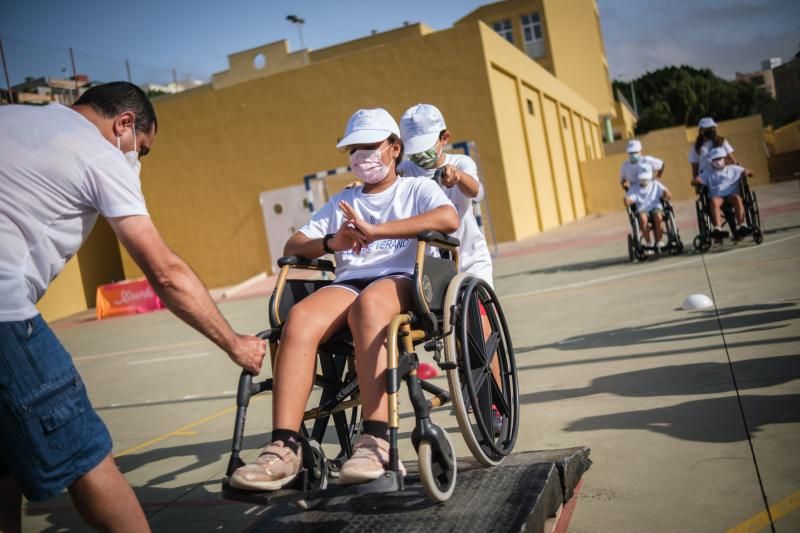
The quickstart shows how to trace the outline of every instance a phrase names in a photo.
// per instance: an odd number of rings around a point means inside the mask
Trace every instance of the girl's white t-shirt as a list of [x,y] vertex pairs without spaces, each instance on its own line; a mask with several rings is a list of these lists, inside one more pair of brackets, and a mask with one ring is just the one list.
[[640,183],[633,187],[628,195],[628,199],[634,201],[638,212],[643,213],[648,213],[654,209],[658,208],[662,208],[661,199],[664,192],[668,190],[659,180],[650,180],[649,186],[643,188]]
[[[699,174],[701,174],[705,171],[711,168],[710,162],[708,158],[708,154],[713,147],[713,140],[706,140],[701,146],[699,153],[695,150],[694,143],[691,147],[688,157],[689,163],[698,164]],[[725,150],[727,154],[732,154],[734,150],[727,140],[723,140],[721,147]]]
[[[365,194],[362,185],[347,189],[333,196],[299,231],[312,239],[321,238],[330,233],[336,233],[345,222],[345,216],[337,204],[342,200],[350,204],[362,219],[374,225],[413,217],[444,205],[454,207],[434,181],[419,180],[399,177],[391,187],[378,193]],[[336,280],[341,281],[350,279],[379,277],[394,273],[413,273],[416,257],[416,239],[381,239],[371,243],[357,255],[351,250],[336,253]]]
[[[483,198],[484,190],[479,178],[475,162],[469,156],[457,154],[445,154],[445,161],[443,165],[451,165],[476,179],[479,184],[479,191],[476,198],[472,199],[464,195],[457,185],[443,190],[447,197],[454,205],[459,215],[460,221],[459,228],[451,235],[460,240],[460,271],[469,273],[484,280],[493,285],[492,259],[485,238],[478,225],[472,209],[472,200],[479,201]],[[423,169],[409,160],[405,160],[398,166],[398,170],[405,177],[419,178],[423,181],[431,181],[436,169]]]
[[709,187],[709,194],[712,196],[721,196],[725,197],[738,192],[738,185],[745,170],[743,167],[736,165],[727,165],[721,170],[710,167],[700,175],[701,183]]
[[643,155],[637,163],[633,163],[629,160],[626,160],[621,167],[620,176],[620,182],[627,180],[631,187],[638,184],[638,174],[640,172],[648,167],[652,170],[654,179],[658,179],[655,174],[664,168],[664,162],[661,160],[651,156]]

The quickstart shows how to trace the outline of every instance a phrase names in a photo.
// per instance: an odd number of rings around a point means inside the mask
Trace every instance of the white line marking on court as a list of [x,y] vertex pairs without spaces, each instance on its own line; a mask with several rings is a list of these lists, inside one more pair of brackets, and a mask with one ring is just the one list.
[[112,357],[123,355],[127,355],[144,352],[161,350],[178,347],[201,344],[206,344],[210,341],[202,340],[192,341],[175,343],[163,345],[138,348],[128,350],[91,355],[79,357],[74,357],[72,361],[78,361],[91,360]]
[[243,513],[246,515],[247,515],[251,513],[257,509],[258,509],[259,506],[254,506],[252,507]]
[[199,395],[186,395],[182,397],[183,400],[187,400],[194,399],[199,397]]
[[[505,300],[554,292],[567,289],[578,288],[626,278],[679,267],[703,260],[699,255],[680,262],[674,262],[646,269],[641,269],[634,271],[588,280],[516,294],[502,295],[501,298]],[[740,248],[732,250],[719,254],[706,254],[705,259],[707,261],[732,255],[738,253],[761,249],[765,247],[793,239],[800,238],[800,235],[793,235],[784,238],[753,246],[746,248]]]
[[171,356],[148,359],[133,361],[125,363],[128,365],[134,365],[154,363],[169,361],[186,359],[204,357],[208,356],[210,354],[207,352],[199,352],[201,353],[188,354],[175,356]]
[[238,391],[229,390],[227,390],[222,393],[224,395],[232,395],[236,393]]

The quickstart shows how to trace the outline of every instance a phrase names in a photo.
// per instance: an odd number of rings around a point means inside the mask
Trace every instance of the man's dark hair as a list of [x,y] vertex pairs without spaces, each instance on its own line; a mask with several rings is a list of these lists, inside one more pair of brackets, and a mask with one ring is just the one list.
[[157,121],[155,112],[151,102],[144,92],[137,86],[129,82],[119,81],[100,85],[90,88],[76,101],[74,105],[89,105],[106,118],[112,118],[124,112],[132,112],[135,116],[135,127],[137,131],[148,133],[154,128],[157,132]]

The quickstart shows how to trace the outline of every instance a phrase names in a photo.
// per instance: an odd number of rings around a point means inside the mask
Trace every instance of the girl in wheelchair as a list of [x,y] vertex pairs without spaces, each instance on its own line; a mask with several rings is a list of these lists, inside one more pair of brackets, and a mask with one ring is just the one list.
[[721,228],[722,224],[722,217],[721,210],[723,203],[727,202],[733,206],[734,210],[738,237],[746,236],[750,231],[745,218],[745,209],[743,200],[740,193],[742,176],[752,177],[752,172],[738,165],[728,164],[729,160],[728,153],[723,147],[712,148],[708,155],[709,166],[704,170],[693,181],[694,185],[707,187],[710,201],[710,214],[713,225],[711,236],[715,238],[719,238],[726,234]]
[[632,187],[625,198],[625,205],[630,206],[635,206],[638,214],[639,224],[647,246],[651,246],[649,223],[652,223],[655,236],[655,242],[658,247],[663,245],[663,215],[662,200],[671,200],[671,192],[658,180],[653,180],[653,173],[651,167],[642,167],[637,176],[638,183]]
[[423,230],[435,230],[447,234],[457,230],[459,220],[456,210],[433,180],[397,179],[396,166],[402,160],[403,146],[396,121],[384,109],[361,109],[348,119],[344,138],[336,146],[348,151],[352,171],[365,185],[346,189],[336,195],[287,241],[283,254],[313,259],[330,252],[336,256],[336,279],[334,283],[318,290],[292,307],[283,328],[273,371],[272,437],[255,462],[238,468],[229,479],[231,487],[253,490],[278,490],[294,480],[302,465],[299,429],[313,382],[318,346],[339,331],[349,327],[353,340],[363,414],[363,431],[350,458],[340,467],[339,484],[358,483],[376,479],[382,475],[389,461],[387,390],[386,385],[386,330],[392,318],[410,307],[412,298],[411,276],[415,262],[415,236]]

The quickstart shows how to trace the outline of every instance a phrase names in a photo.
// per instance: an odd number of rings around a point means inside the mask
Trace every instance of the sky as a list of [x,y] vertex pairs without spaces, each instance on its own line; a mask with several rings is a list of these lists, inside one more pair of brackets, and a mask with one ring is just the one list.
[[[68,47],[74,48],[77,69],[104,81],[126,78],[125,59],[129,59],[134,82],[155,81],[165,83],[171,80],[172,67],[180,79],[191,77],[208,80],[212,73],[227,69],[227,54],[286,38],[292,50],[300,49],[298,28],[285,20],[290,13],[304,18],[303,35],[307,48],[316,49],[401,26],[404,21],[422,22],[435,29],[443,29],[488,0],[416,0],[365,2],[346,0],[229,0],[225,2],[206,0],[141,0],[122,2],[87,0],[39,0],[31,2],[0,0],[0,29],[12,82],[18,82],[27,75],[57,76],[71,71]],[[788,61],[800,48],[800,0],[598,0],[608,62],[612,78],[630,79],[663,66],[684,64],[711,69],[722,77],[733,78],[734,73],[758,70],[762,59],[779,56]]]

